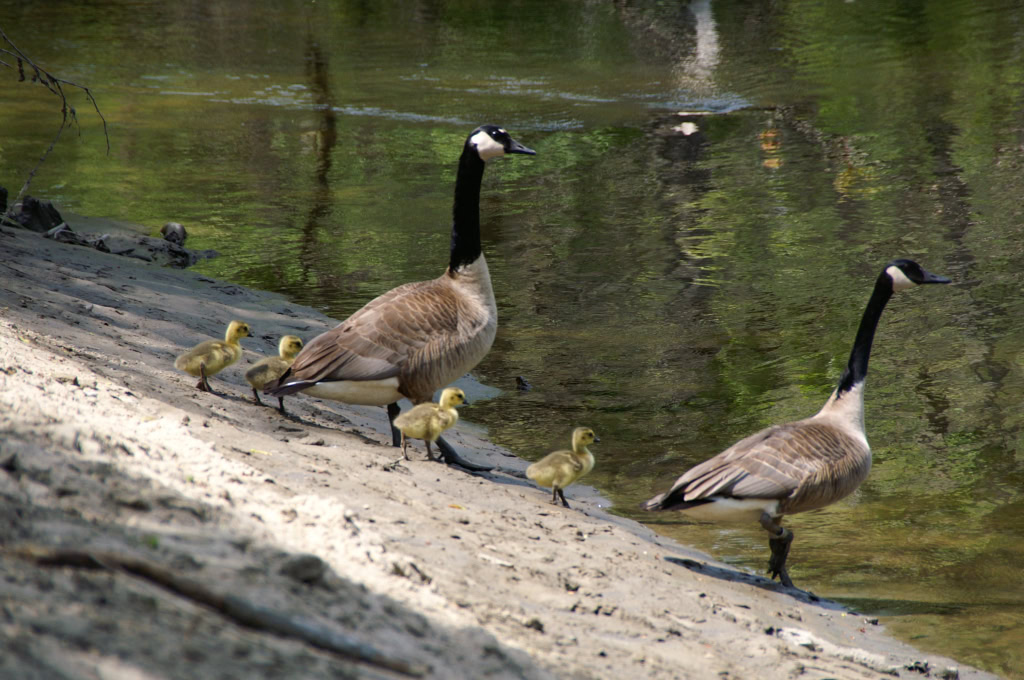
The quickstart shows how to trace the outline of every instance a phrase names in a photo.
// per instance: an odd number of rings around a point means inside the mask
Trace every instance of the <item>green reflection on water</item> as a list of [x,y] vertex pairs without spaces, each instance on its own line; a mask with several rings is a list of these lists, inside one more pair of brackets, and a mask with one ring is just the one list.
[[[1014,677],[1021,677],[1024,450],[1022,322],[1022,107],[1021,10],[1001,2],[712,3],[662,4],[403,2],[138,4],[14,3],[0,0],[5,29],[42,64],[95,88],[114,137],[109,159],[87,104],[77,101],[82,138],[66,137],[39,174],[33,190],[77,212],[142,222],[154,232],[170,218],[187,224],[195,247],[220,249],[224,256],[201,266],[211,275],[283,293],[341,318],[392,285],[437,276],[446,264],[454,164],[466,133],[480,121],[498,122],[540,155],[495,163],[485,174],[481,212],[502,324],[493,351],[475,372],[508,392],[463,414],[488,426],[494,439],[530,459],[567,444],[572,427],[586,423],[602,436],[592,481],[625,513],[742,568],[762,570],[768,552],[760,528],[687,525],[674,516],[641,516],[632,509],[690,466],[767,424],[808,416],[821,407],[838,378],[875,274],[892,256],[910,255],[957,284],[897,295],[881,320],[866,398],[868,434],[875,448],[875,468],[856,496],[823,511],[794,517],[793,575],[797,583],[879,615],[904,639]],[[53,100],[8,79],[0,81],[0,184],[15,188],[53,135]],[[60,39],[30,32],[60,18]],[[513,390],[516,375],[530,379],[532,392]],[[686,109],[716,111],[714,116],[679,117]],[[684,119],[700,127],[693,137],[679,132]]]

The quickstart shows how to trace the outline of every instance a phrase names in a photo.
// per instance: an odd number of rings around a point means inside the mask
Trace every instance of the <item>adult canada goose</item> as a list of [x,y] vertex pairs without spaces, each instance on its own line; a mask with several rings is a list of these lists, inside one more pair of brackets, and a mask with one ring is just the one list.
[[[246,371],[245,378],[252,388],[255,402],[262,405],[258,391],[269,381],[280,377],[288,369],[303,346],[302,340],[298,337],[293,335],[285,335],[279,340],[279,356],[268,356],[260,360]],[[284,415],[283,397],[279,397],[279,410]]]
[[863,392],[873,338],[884,307],[893,293],[920,284],[949,283],[950,279],[932,274],[910,259],[896,259],[885,266],[878,277],[859,326],[849,360],[838,385],[822,409],[810,418],[767,428],[740,441],[724,451],[683,473],[668,491],[651,498],[641,506],[648,510],[681,510],[694,519],[710,521],[758,521],[770,534],[769,574],[789,588],[793,585],[785,566],[794,532],[781,526],[781,516],[825,507],[852,493],[868,475],[871,465],[871,453],[865,434],[863,415]]
[[465,403],[465,393],[458,387],[448,387],[443,390],[438,404],[429,402],[416,405],[411,409],[398,415],[394,420],[394,424],[402,433],[401,444],[404,458],[409,461],[407,450],[407,440],[411,438],[425,440],[428,459],[433,460],[431,445],[443,432],[456,424],[458,417],[456,406]]
[[527,467],[526,476],[541,486],[552,488],[551,504],[557,504],[559,497],[564,507],[569,507],[563,492],[565,488],[592,470],[595,463],[594,457],[586,446],[598,440],[593,430],[586,427],[577,427],[572,433],[572,450],[558,450],[550,453],[540,460]]
[[232,320],[228,326],[224,340],[207,340],[197,345],[187,352],[177,357],[174,363],[174,367],[200,379],[195,387],[200,390],[214,393],[206,379],[238,361],[243,354],[239,339],[251,336],[250,327],[242,321]]
[[[414,405],[430,401],[435,391],[467,373],[486,355],[494,339],[497,325],[497,311],[487,265],[481,248],[479,209],[480,187],[486,161],[507,154],[535,154],[496,125],[482,125],[471,132],[466,141],[458,165],[454,199],[449,267],[438,279],[401,285],[374,299],[336,327],[309,342],[283,377],[266,385],[264,392],[278,397],[301,391],[311,396],[353,404],[386,405],[395,446],[399,445],[400,435],[394,424],[399,398],[408,397]],[[464,461],[442,437],[436,441],[445,461],[472,470],[492,469]]]

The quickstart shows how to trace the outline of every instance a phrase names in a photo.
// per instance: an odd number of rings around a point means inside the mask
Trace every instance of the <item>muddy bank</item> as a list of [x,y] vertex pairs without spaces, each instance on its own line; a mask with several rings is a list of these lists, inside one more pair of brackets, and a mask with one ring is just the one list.
[[[409,463],[389,444],[384,409],[343,406],[302,397],[286,399],[289,416],[253,404],[243,371],[290,333],[308,340],[336,322],[277,296],[142,261],[55,242],[27,232],[7,230],[0,237],[0,452],[2,610],[0,678],[401,677],[396,671],[350,661],[302,642],[249,628],[204,605],[117,569],[37,565],[12,551],[27,544],[133,556],[248,602],[346,634],[432,678],[589,678],[994,677],[891,640],[879,626],[828,601],[816,601],[661,538],[638,524],[607,514],[594,491],[572,487],[572,510],[548,504],[549,493],[522,479],[525,462],[486,441],[479,429],[462,422],[450,439],[466,457],[498,465],[496,472],[473,476],[424,460],[420,444]],[[172,369],[174,355],[206,337],[219,337],[233,317],[254,327],[242,361],[211,380],[222,396],[196,392],[193,378]]]

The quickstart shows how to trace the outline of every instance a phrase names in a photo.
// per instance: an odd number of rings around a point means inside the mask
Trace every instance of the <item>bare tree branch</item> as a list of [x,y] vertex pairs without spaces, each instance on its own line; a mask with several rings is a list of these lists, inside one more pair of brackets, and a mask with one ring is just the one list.
[[17,71],[19,82],[26,80],[26,67],[31,71],[31,83],[39,83],[61,99],[61,124],[53,140],[30,172],[18,194],[11,202],[6,213],[0,218],[0,222],[10,223],[14,205],[20,201],[27,191],[34,176],[55,146],[65,127],[75,125],[80,127],[75,109],[69,105],[64,89],[64,85],[82,90],[95,109],[103,124],[103,129],[106,142],[106,151],[109,156],[110,140],[106,121],[90,88],[56,77],[36,64],[14,44],[1,27],[0,38],[10,48],[0,47],[0,54],[8,55],[16,60],[16,66],[0,60],[0,65]]

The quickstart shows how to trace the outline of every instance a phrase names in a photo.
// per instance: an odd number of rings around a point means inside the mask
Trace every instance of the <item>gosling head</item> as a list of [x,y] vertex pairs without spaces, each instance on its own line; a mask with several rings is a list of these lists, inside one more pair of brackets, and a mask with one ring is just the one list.
[[235,342],[242,338],[252,336],[250,328],[248,324],[244,322],[236,320],[230,322],[227,330],[226,337],[227,341],[231,342]]
[[508,154],[520,154],[535,155],[535,151],[524,146],[512,138],[506,130],[498,126],[487,124],[476,128],[469,136],[466,143],[467,148],[473,148],[481,159],[485,161]]
[[299,337],[292,335],[287,335],[282,337],[279,343],[279,354],[281,358],[288,359],[292,359],[300,352],[303,347],[303,342]]
[[946,284],[951,282],[949,278],[933,274],[925,270],[915,261],[907,259],[896,259],[888,264],[883,272],[883,276],[887,276],[891,281],[893,292],[909,289],[916,285],[927,284]]
[[439,404],[443,408],[452,408],[466,403],[466,399],[465,394],[462,389],[455,387],[444,388],[442,392]]
[[576,427],[573,432],[573,445],[575,449],[585,447],[599,440],[593,430],[587,427]]

